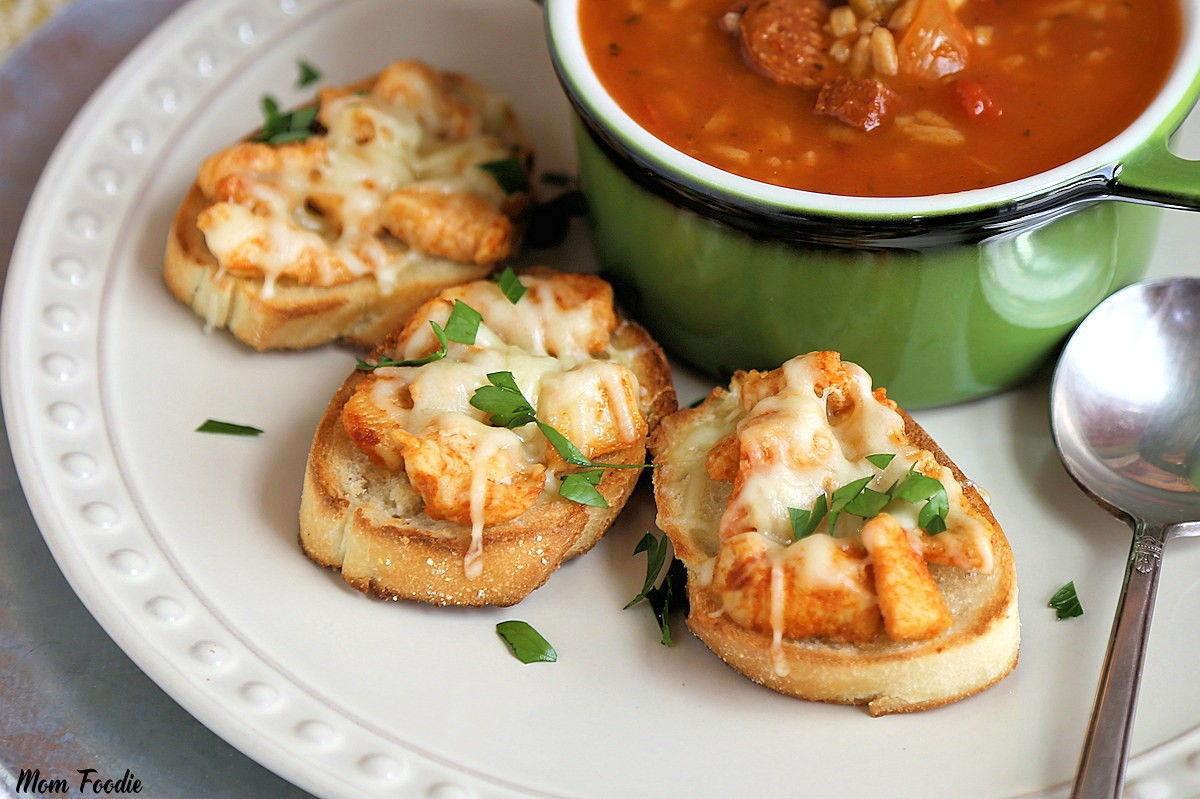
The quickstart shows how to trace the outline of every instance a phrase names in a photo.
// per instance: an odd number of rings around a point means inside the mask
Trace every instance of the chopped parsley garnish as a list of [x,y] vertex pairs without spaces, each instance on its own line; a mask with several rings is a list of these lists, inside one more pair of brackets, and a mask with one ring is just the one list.
[[281,112],[277,101],[270,95],[264,95],[260,102],[264,117],[263,123],[259,133],[251,138],[252,141],[263,142],[273,146],[305,140],[320,130],[320,126],[317,120],[317,106],[306,106],[287,112]]
[[913,503],[929,499],[939,492],[945,492],[942,484],[937,480],[911,470],[895,487],[892,492],[895,497]]
[[497,278],[498,284],[502,292],[509,301],[514,305],[523,297],[527,290],[527,288],[520,280],[511,267],[506,267]]
[[262,434],[264,430],[254,427],[230,422],[208,419],[195,429],[196,432],[244,436],[256,436]]
[[1048,606],[1056,611],[1056,619],[1061,620],[1081,616],[1084,612],[1073,581],[1069,581],[1058,590],[1049,601]]
[[886,493],[880,492],[864,486],[859,493],[845,505],[843,509],[846,513],[866,519],[876,517],[892,501],[892,497]]
[[320,80],[321,76],[320,71],[309,62],[301,58],[297,63],[298,71],[298,75],[296,83],[296,88],[301,88],[306,87]]
[[831,531],[835,529],[838,516],[863,490],[872,480],[873,476],[866,476],[842,486],[833,491],[830,497],[829,508],[829,527]]
[[895,453],[881,453],[866,456],[866,460],[881,470],[885,469],[895,457]]
[[487,375],[490,385],[482,386],[477,389],[469,401],[471,405],[489,415],[489,424],[510,429],[514,429],[536,421],[536,412],[525,397],[511,372],[495,372]]
[[788,513],[793,535],[793,540],[798,540],[806,537],[814,533],[821,520],[825,517],[828,509],[825,495],[821,494],[816,500],[811,510],[788,508]]
[[524,620],[509,620],[497,623],[496,631],[505,642],[514,656],[523,663],[527,664],[537,662],[555,662],[558,656],[556,651],[542,635]]
[[553,427],[537,420],[535,410],[523,394],[512,373],[506,371],[487,374],[490,385],[478,387],[470,401],[471,405],[489,415],[489,424],[512,429],[536,422],[549,442],[567,463],[585,467],[595,467],[600,465],[592,462],[571,442]]
[[556,451],[565,461],[573,465],[585,467],[591,467],[599,465],[589,460],[578,447],[573,444],[568,438],[549,425],[539,421],[538,426]]
[[946,518],[949,511],[948,497],[943,487],[933,495],[921,509],[918,519],[918,525],[931,535],[935,535],[947,530]]
[[666,561],[669,550],[669,541],[665,535],[657,538],[652,533],[646,532],[633,551],[634,556],[643,551],[647,553],[646,574],[642,589],[639,593],[622,608],[627,609],[646,599],[648,595],[655,585]]
[[[608,503],[598,488],[603,476],[603,469],[646,468],[652,464],[616,464],[593,462],[565,436],[553,427],[536,419],[536,411],[525,397],[512,372],[502,371],[487,374],[489,384],[478,387],[469,400],[471,405],[487,414],[489,424],[513,430],[534,422],[551,445],[564,461],[584,470],[565,474],[560,481],[559,494],[567,499],[584,505],[606,508]],[[460,300],[456,300],[444,327],[431,320],[430,324],[440,344],[438,349],[422,358],[398,360],[385,356],[371,360],[357,359],[357,370],[368,371],[389,367],[411,367],[420,366],[445,358],[449,341],[474,346],[482,319],[480,312]],[[505,295],[515,304],[525,292],[525,288],[511,269],[505,269],[498,280]]]
[[467,345],[474,345],[482,316],[478,311],[460,300],[456,300],[446,324],[445,331],[447,340]]
[[537,419],[535,410],[523,394],[512,372],[493,372],[487,375],[490,385],[479,386],[469,401],[472,406],[488,414],[488,423],[511,430],[534,422],[553,448],[567,463],[588,470],[564,475],[559,492],[566,499],[597,507],[609,507],[596,487],[600,483],[602,469],[635,468],[650,468],[653,464],[616,464],[592,461],[565,436],[553,427]]
[[476,166],[489,174],[507,196],[528,190],[528,179],[524,168],[520,159],[514,156],[482,163]]
[[356,369],[364,371],[372,371],[378,368],[393,367],[410,367],[421,366],[444,358],[447,353],[448,341],[469,345],[474,344],[482,317],[478,311],[460,300],[456,300],[444,328],[436,322],[431,320],[430,324],[439,343],[438,349],[424,357],[399,361],[385,355],[372,361],[361,358],[357,359]]
[[654,587],[668,560],[668,540],[665,535],[658,538],[648,531],[637,544],[633,552],[635,556],[642,551],[647,553],[646,575],[642,590],[635,598],[625,605],[625,610],[645,601],[651,608],[661,632],[660,642],[666,646],[672,646],[673,642],[669,622],[669,614],[677,608],[686,610],[687,605],[686,588],[686,569],[682,562],[672,557],[666,569],[666,574],[659,585]]
[[410,367],[421,366],[444,358],[447,351],[447,335],[444,329],[434,321],[429,322],[440,345],[438,349],[426,356],[419,358],[403,360],[396,360],[388,356],[380,357],[372,361],[360,358],[357,359],[356,368],[363,371],[373,371],[378,368],[393,367]]
[[944,487],[940,481],[912,470],[890,491],[895,497],[911,503],[925,501],[918,518],[918,524],[930,534],[934,535],[946,530],[946,519],[949,509],[948,497]]
[[[787,508],[794,541],[812,535],[824,517],[828,516],[827,529],[833,534],[840,514],[845,513],[865,519],[870,519],[878,515],[895,499],[914,504],[923,503],[918,516],[918,525],[932,536],[947,530],[946,518],[949,511],[949,501],[944,487],[940,481],[917,472],[914,467],[885,491],[879,491],[868,487],[876,476],[868,475],[836,488],[827,499],[824,493],[818,497],[811,509]],[[880,470],[886,469],[896,455],[889,453],[867,455],[866,460]]]
[[559,488],[559,494],[567,499],[583,505],[605,508],[609,507],[608,502],[597,488],[604,473],[596,468],[564,475]]

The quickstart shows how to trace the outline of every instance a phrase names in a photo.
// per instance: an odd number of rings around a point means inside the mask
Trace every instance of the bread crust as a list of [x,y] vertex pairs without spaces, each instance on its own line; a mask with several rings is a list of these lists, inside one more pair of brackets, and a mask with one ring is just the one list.
[[[542,585],[562,563],[591,549],[607,530],[636,486],[640,469],[606,469],[598,488],[610,507],[585,506],[544,491],[532,508],[514,519],[483,528],[483,573],[471,580],[463,566],[470,542],[470,526],[433,520],[422,511],[403,471],[392,471],[374,464],[352,443],[341,422],[341,410],[365,375],[357,372],[350,376],[331,400],[316,431],[306,470],[300,510],[300,544],[310,560],[336,570],[354,588],[380,598],[414,600],[437,605],[513,605]],[[614,348],[638,351],[632,367],[642,389],[642,411],[651,430],[677,405],[669,366],[661,350],[645,330],[632,322],[622,322],[611,337]],[[630,464],[646,462],[645,442],[638,444],[604,456],[604,462]],[[378,350],[386,350],[390,341],[383,342]]]
[[[957,478],[969,507],[993,526],[994,569],[988,574],[946,566],[931,566],[931,572],[955,619],[946,632],[928,640],[900,642],[882,636],[866,644],[836,643],[820,639],[783,639],[777,646],[769,634],[740,626],[724,613],[721,597],[708,587],[699,574],[714,542],[699,541],[695,525],[686,523],[692,510],[687,505],[700,492],[684,490],[680,454],[688,432],[701,424],[712,424],[718,417],[715,409],[729,393],[718,387],[704,405],[676,412],[662,422],[650,443],[657,467],[654,474],[658,522],[688,570],[689,629],[710,649],[735,670],[754,681],[781,693],[807,700],[865,706],[871,716],[931,709],[971,696],[998,682],[1016,667],[1019,649],[1018,593],[1013,553],[996,519],[976,487],[942,449],[910,415],[900,409],[909,443],[927,450]],[[727,490],[710,480],[703,493],[707,514],[719,513]],[[714,541],[717,521],[710,519]]]
[[210,204],[197,184],[192,186],[175,215],[164,256],[163,279],[171,293],[206,321],[208,328],[226,328],[237,338],[257,350],[306,349],[337,340],[368,349],[411,315],[421,304],[445,288],[489,275],[495,265],[466,264],[431,258],[416,260],[400,285],[388,293],[382,292],[376,277],[368,275],[340,285],[323,287],[307,286],[285,277],[276,281],[271,292],[264,293],[264,278],[237,276],[221,271],[196,224],[198,214]]
[[[501,262],[478,263],[431,256],[413,250],[399,278],[386,287],[372,273],[335,285],[306,285],[284,274],[269,282],[261,275],[232,274],[221,269],[197,223],[199,215],[212,204],[197,180],[187,191],[172,221],[163,260],[163,280],[171,294],[205,320],[207,329],[228,329],[236,338],[257,350],[306,349],[337,340],[369,349],[400,324],[424,302],[445,288],[489,276]],[[531,162],[531,150],[513,110],[506,104],[493,103],[494,97],[469,78],[455,73],[438,73],[453,91],[486,109],[488,131],[506,144],[523,165]],[[529,191],[519,191],[507,197],[501,209],[514,223],[514,245],[522,233],[516,222],[533,199]],[[369,92],[380,76],[373,76],[332,93]]]

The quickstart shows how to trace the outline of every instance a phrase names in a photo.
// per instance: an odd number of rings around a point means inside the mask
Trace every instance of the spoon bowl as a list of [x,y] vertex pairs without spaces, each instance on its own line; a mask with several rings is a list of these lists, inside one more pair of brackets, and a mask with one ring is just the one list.
[[1066,471],[1094,501],[1129,524],[1134,532],[1124,582],[1072,798],[1120,797],[1131,734],[1136,700],[1163,550],[1169,538],[1200,534],[1200,278],[1178,278],[1140,283],[1121,290],[1099,305],[1080,325],[1065,346],[1053,379],[1050,400],[1052,431]]

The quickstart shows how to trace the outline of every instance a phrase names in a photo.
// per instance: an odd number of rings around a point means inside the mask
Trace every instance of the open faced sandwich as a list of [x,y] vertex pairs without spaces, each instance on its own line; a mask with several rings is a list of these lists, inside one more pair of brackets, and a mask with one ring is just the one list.
[[261,132],[206,159],[175,217],[164,258],[164,279],[171,292],[216,328],[226,328],[256,349],[304,348],[339,339],[371,347],[442,288],[485,276],[513,251],[520,230],[514,221],[528,203],[529,150],[508,101],[459,74],[439,72],[417,61],[398,61],[373,78],[346,87],[321,89],[316,104],[285,114],[271,113]]
[[983,690],[1010,673],[1018,657],[1017,589],[1012,554],[1005,537],[981,495],[930,437],[855,365],[830,352],[816,352],[793,359],[772,372],[737,372],[728,390],[717,388],[699,406],[670,415],[652,437],[658,522],[688,570],[689,628],[732,668],[777,691],[810,700],[867,705],[871,715],[920,710],[951,702]]
[[506,269],[498,281],[480,280],[447,290],[425,304],[348,378],[329,404],[315,435],[307,467],[300,514],[300,538],[304,550],[316,563],[335,568],[355,588],[383,597],[411,599],[442,605],[513,605],[545,582],[563,561],[588,550],[603,535],[633,489],[646,456],[646,437],[677,403],[665,355],[643,329],[615,314],[611,287],[598,277],[537,269],[518,276]]

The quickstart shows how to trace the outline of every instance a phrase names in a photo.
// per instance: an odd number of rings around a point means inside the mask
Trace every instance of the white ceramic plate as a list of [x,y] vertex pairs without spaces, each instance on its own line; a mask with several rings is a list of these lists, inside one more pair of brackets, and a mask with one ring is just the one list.
[[[131,657],[187,709],[244,752],[314,793],[329,797],[760,797],[773,796],[1006,797],[1054,794],[1070,776],[1089,712],[1127,547],[1124,528],[1080,496],[1058,464],[1048,431],[1044,382],[993,399],[917,415],[975,479],[987,488],[1019,560],[1024,639],[1021,662],[1013,676],[976,698],[924,714],[870,720],[860,709],[806,704],[771,693],[734,674],[678,626],[676,647],[661,647],[647,609],[620,610],[641,584],[644,562],[630,553],[654,516],[643,490],[602,544],[514,609],[448,610],[370,600],[306,561],[296,545],[296,513],[307,446],[321,410],[352,364],[352,353],[332,347],[301,354],[254,354],[222,334],[204,335],[201,321],[167,295],[158,272],[168,224],[202,157],[257,125],[263,91],[292,103],[296,59],[314,61],[332,83],[375,72],[394,57],[416,57],[473,74],[513,98],[545,170],[573,170],[567,111],[545,55],[539,10],[526,0],[210,0],[185,7],[128,59],[82,111],[49,165],[32,202],[11,265],[3,312],[3,398],[13,451],[32,509],[61,568],[88,607]],[[1150,799],[1194,796],[1200,788],[1200,685],[1191,677],[1200,649],[1192,607],[1200,598],[1200,547],[1182,540],[1169,549],[1145,677],[1130,795]],[[1170,214],[1154,273],[1199,273],[1197,217]],[[509,617],[528,620],[558,648],[560,662],[525,666],[511,658],[493,628]],[[1045,601],[1073,578],[1088,612],[1082,619],[1056,623]],[[578,225],[565,246],[538,259],[557,265],[589,266],[586,236]],[[192,433],[209,416],[266,429],[256,440]],[[680,375],[685,403],[705,391],[702,381]]]

